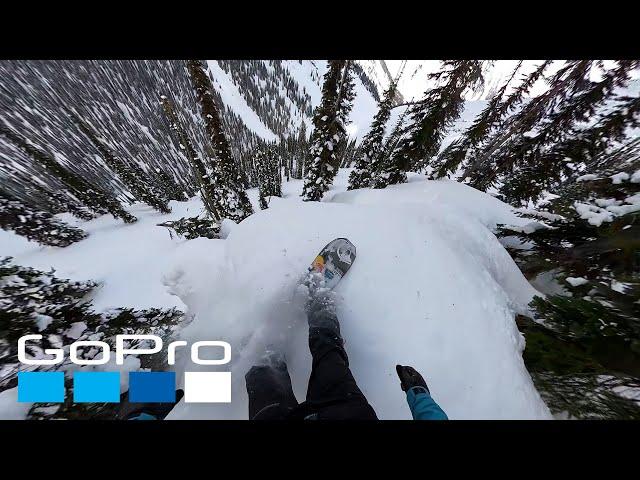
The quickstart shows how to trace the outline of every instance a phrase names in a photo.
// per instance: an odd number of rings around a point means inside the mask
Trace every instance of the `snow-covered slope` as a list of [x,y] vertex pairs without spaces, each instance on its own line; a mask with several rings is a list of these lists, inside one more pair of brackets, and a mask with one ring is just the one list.
[[223,102],[226,106],[231,108],[244,122],[246,126],[264,140],[269,141],[275,141],[277,138],[276,134],[272,131],[262,122],[257,114],[247,103],[244,97],[234,82],[218,64],[216,60],[209,60],[208,64],[213,80],[214,87],[220,94]]
[[[273,141],[280,136],[295,135],[302,121],[306,122],[307,132],[313,130],[311,121],[313,109],[320,104],[323,76],[327,68],[327,62],[323,60],[291,60],[227,61],[209,60],[208,63],[215,87],[220,94],[224,105],[241,118],[247,128],[264,140]],[[352,124],[347,131],[360,141],[367,131],[376,109],[377,103],[370,91],[366,89],[359,75],[353,75],[356,86],[356,97],[351,117]]]
[[[85,224],[90,238],[66,249],[40,248],[2,231],[2,242],[19,263],[46,269],[56,267],[60,275],[79,279],[94,278],[106,283],[95,299],[97,308],[112,306],[179,306],[196,317],[181,333],[181,339],[225,339],[234,346],[234,402],[230,405],[178,405],[172,418],[246,418],[246,396],[242,377],[265,345],[281,335],[287,337],[287,354],[297,396],[303,399],[310,366],[304,318],[295,290],[296,282],[315,253],[331,238],[347,235],[358,247],[358,260],[338,288],[342,326],[355,376],[381,418],[407,418],[408,412],[393,372],[395,363],[412,364],[426,375],[436,398],[453,418],[539,418],[548,415],[525,370],[520,354],[524,343],[513,322],[514,312],[523,311],[534,292],[490,230],[498,223],[523,223],[505,204],[456,182],[426,182],[416,175],[411,183],[382,190],[343,192],[347,174],[343,170],[324,204],[298,203],[299,182],[286,184],[289,198],[272,200],[271,208],[254,215],[231,230],[227,240],[171,240],[165,230],[155,226],[157,214],[134,208],[143,221],[131,226],[115,226],[106,216]],[[175,216],[198,208],[198,201],[173,205]],[[102,261],[90,260],[86,254],[100,248]],[[195,368],[182,358],[177,371]],[[131,245],[145,246],[131,252]],[[168,296],[167,288],[179,297]]]
[[[435,397],[452,418],[548,418],[548,411],[535,390],[521,358],[524,342],[514,323],[514,313],[523,311],[535,292],[489,229],[497,223],[521,223],[507,205],[456,182],[426,182],[418,175],[413,183],[378,191],[364,190],[341,193],[339,185],[328,195],[330,202],[300,204],[296,198],[273,199],[271,207],[236,226],[211,260],[193,259],[175,266],[175,291],[196,315],[196,320],[182,332],[182,339],[222,338],[236,346],[233,368],[233,402],[229,405],[207,405],[179,404],[170,418],[246,418],[244,375],[269,344],[284,343],[296,398],[304,399],[311,362],[306,339],[307,331],[301,298],[296,297],[296,284],[317,251],[334,237],[346,236],[358,246],[358,256],[353,268],[337,288],[340,299],[339,315],[354,375],[381,419],[410,418],[394,369],[396,363],[411,364],[424,373]],[[183,359],[181,369],[194,368],[187,359]],[[208,285],[207,291],[196,291],[198,285]],[[340,181],[347,179],[342,170]]]
[[[410,183],[379,190],[345,191],[349,170],[342,170],[322,203],[300,203],[300,181],[284,182],[285,199],[272,198],[269,209],[256,213],[238,225],[225,224],[226,240],[199,239],[187,241],[169,237],[167,230],[154,226],[161,220],[195,214],[201,207],[200,201],[172,202],[173,214],[161,216],[138,204],[132,207],[140,222],[125,227],[105,216],[82,224],[91,237],[64,249],[39,247],[8,232],[0,231],[3,254],[14,255],[16,263],[47,269],[55,266],[59,275],[79,279],[92,278],[104,282],[95,299],[96,307],[125,306],[178,306],[194,318],[177,336],[188,341],[224,339],[232,344],[232,404],[179,404],[168,418],[247,418],[247,404],[244,375],[269,342],[283,345],[297,398],[303,401],[311,364],[307,344],[307,328],[296,283],[318,250],[334,237],[346,236],[356,244],[359,254],[350,272],[337,287],[341,325],[354,376],[381,419],[407,419],[411,417],[394,370],[396,363],[413,365],[424,374],[436,399],[452,418],[549,418],[549,412],[533,386],[520,354],[525,343],[514,322],[514,313],[523,311],[535,292],[490,230],[498,223],[526,224],[508,205],[457,182],[425,180],[423,176],[412,174]],[[176,367],[179,386],[183,383],[182,371],[202,369],[179,355]],[[257,202],[257,191],[248,191],[253,202]]]

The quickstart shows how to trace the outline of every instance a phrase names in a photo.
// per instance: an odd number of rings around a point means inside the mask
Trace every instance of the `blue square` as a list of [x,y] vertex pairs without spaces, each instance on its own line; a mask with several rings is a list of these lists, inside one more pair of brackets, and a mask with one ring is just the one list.
[[65,393],[64,382],[64,372],[18,372],[18,402],[60,403],[64,402]]
[[159,403],[170,402],[175,402],[175,372],[129,372],[129,402],[139,403],[146,402],[155,402]]
[[75,403],[116,403],[120,402],[120,372],[74,372],[74,377],[73,398]]

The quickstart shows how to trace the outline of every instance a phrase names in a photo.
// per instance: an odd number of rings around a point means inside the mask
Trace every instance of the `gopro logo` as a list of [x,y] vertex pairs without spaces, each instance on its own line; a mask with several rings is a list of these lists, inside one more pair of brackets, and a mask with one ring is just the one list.
[[[120,399],[120,372],[91,372],[75,371],[73,375],[73,395],[75,403],[118,403]],[[184,381],[185,403],[231,403],[231,372],[198,372],[185,372]],[[54,403],[65,402],[64,372],[34,372],[18,372],[18,402],[41,402]],[[129,402],[175,402],[176,377],[174,372],[129,372]],[[163,345],[162,337],[154,335],[131,335],[116,335],[115,356],[115,365],[123,365],[126,355],[149,355],[161,352]],[[93,365],[103,365],[109,362],[112,354],[110,345],[101,341],[76,341],[69,346],[69,359],[73,364],[82,366]],[[191,362],[200,365],[227,365],[231,359],[231,345],[223,341],[199,341],[192,344],[190,348]],[[52,358],[27,358],[27,342],[42,340],[42,335],[35,334],[22,336],[18,341],[18,360],[25,365],[56,365],[65,361],[65,349],[59,348],[42,350]],[[170,366],[175,364],[176,350],[187,346],[187,341],[175,341],[167,344],[167,361]],[[86,359],[79,358],[78,350],[82,348],[98,348],[100,358]],[[201,358],[201,351],[207,348],[223,349],[221,358]],[[129,341],[150,341],[151,347],[134,349],[126,347]]]

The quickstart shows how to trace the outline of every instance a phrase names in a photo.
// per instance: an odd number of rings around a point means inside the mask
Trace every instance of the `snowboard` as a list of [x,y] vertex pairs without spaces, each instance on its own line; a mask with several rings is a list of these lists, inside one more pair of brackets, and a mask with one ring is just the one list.
[[321,250],[312,263],[309,269],[310,272],[317,272],[323,274],[325,282],[325,286],[330,289],[334,288],[344,276],[350,268],[356,257],[356,248],[347,238],[336,238],[330,242]]

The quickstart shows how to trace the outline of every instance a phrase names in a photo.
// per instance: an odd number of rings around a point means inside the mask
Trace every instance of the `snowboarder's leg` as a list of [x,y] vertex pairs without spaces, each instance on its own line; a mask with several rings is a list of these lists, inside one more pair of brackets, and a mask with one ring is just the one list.
[[343,419],[377,419],[374,411],[359,388],[349,368],[347,353],[343,347],[344,342],[340,334],[340,328],[335,309],[334,297],[332,291],[320,289],[316,292],[307,306],[307,313],[309,324],[309,344],[312,357],[312,370],[309,381],[307,395],[307,404],[320,406],[318,418]]
[[281,419],[286,417],[290,410],[298,405],[292,389],[290,376],[285,361],[278,361],[271,363],[253,366],[245,376],[247,390],[249,401],[249,419]]

